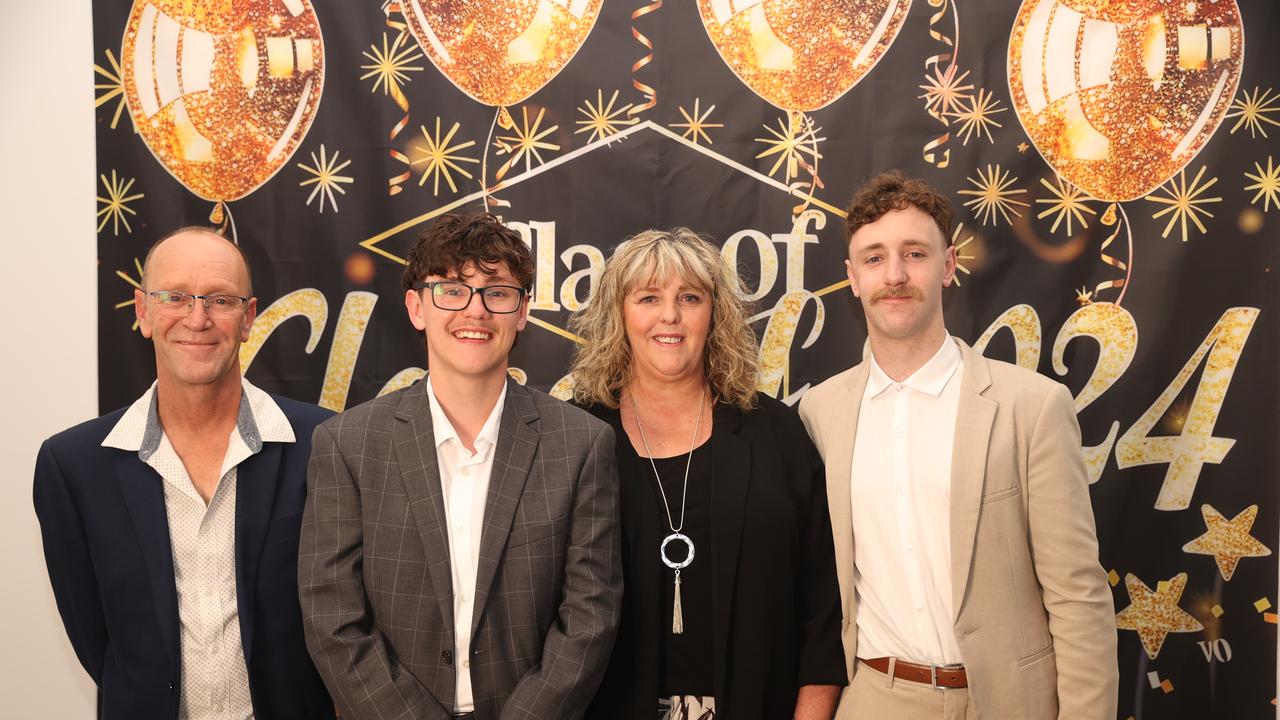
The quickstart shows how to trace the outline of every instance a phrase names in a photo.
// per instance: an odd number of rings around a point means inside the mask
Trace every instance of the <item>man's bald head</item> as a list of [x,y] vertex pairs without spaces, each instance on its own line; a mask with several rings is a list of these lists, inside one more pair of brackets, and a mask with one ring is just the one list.
[[148,282],[153,257],[159,247],[173,238],[195,234],[213,236],[233,248],[239,257],[244,271],[246,282],[245,290],[247,296],[253,296],[252,283],[252,276],[247,257],[239,245],[230,240],[215,228],[207,226],[185,226],[170,232],[159,239],[150,247],[144,259],[142,281],[147,290],[166,289],[169,288],[151,288]]

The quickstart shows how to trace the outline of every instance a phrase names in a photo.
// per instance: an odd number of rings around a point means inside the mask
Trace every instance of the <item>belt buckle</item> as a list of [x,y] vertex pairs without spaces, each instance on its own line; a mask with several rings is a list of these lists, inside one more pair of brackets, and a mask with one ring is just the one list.
[[930,664],[930,681],[933,689],[939,689],[938,680],[938,669],[948,670],[952,670],[963,666],[956,664]]

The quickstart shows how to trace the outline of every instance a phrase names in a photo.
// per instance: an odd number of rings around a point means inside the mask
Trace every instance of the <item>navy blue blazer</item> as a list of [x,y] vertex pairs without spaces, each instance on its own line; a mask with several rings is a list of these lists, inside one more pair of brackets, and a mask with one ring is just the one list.
[[[132,452],[100,446],[123,414],[124,408],[60,433],[43,442],[35,469],[34,498],[50,580],[67,634],[82,665],[99,686],[100,717],[106,720],[176,720],[178,715],[180,662],[177,595],[161,476]],[[294,429],[296,443],[270,443],[239,465],[235,514],[235,567],[241,635],[256,720],[278,720],[334,718],[332,702],[306,651],[297,590],[298,539],[306,492],[306,469],[313,427],[333,414],[327,410],[272,395]]]

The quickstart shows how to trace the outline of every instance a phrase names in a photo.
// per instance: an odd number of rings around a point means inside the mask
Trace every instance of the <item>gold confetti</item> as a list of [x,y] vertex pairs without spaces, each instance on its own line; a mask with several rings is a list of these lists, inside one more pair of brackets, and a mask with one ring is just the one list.
[[1259,613],[1266,611],[1272,607],[1271,601],[1268,598],[1264,597],[1255,601],[1254,606]]
[[1111,586],[1114,587],[1118,585],[1120,581],[1120,577],[1116,571],[1113,569],[1108,572],[1108,579]]
[[1220,604],[1215,604],[1210,608],[1210,612],[1212,613],[1214,617],[1221,617],[1225,612]]

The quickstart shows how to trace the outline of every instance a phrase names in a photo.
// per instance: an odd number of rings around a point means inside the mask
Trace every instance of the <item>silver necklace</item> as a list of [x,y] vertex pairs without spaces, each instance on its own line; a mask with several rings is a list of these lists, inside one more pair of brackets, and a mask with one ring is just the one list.
[[[663,563],[674,571],[674,591],[672,629],[672,634],[683,634],[683,626],[681,591],[681,571],[692,563],[695,549],[692,540],[681,532],[686,518],[685,512],[688,486],[688,478],[693,454],[699,433],[706,397],[705,392],[700,400],[699,410],[684,475],[679,525],[675,524],[655,462],[644,432],[637,404],[632,396],[631,401],[637,426],[663,501],[669,528],[673,531],[660,544],[660,556]],[[686,545],[688,551],[685,559],[679,562],[672,561],[667,554],[667,546],[673,542],[680,542]]]

